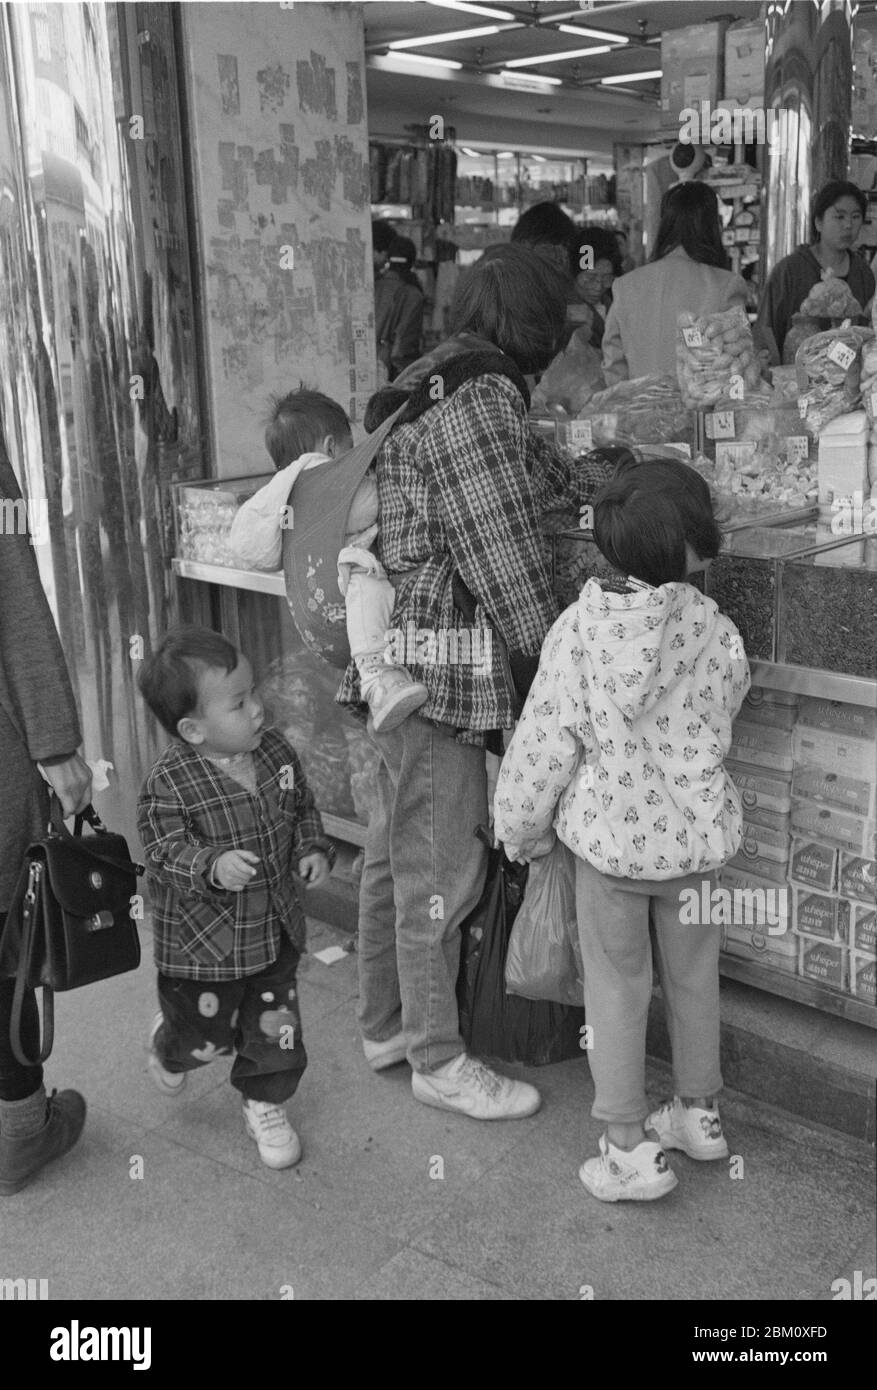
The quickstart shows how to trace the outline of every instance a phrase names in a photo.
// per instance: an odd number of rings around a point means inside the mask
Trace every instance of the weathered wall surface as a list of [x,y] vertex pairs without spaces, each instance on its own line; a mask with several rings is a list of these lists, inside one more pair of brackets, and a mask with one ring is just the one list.
[[269,393],[288,391],[303,381],[337,399],[351,415],[359,439],[365,402],[374,388],[373,299],[362,7],[344,4],[205,4],[183,5],[185,56],[190,93],[200,250],[204,279],[208,390],[217,476],[271,471],[261,426]]

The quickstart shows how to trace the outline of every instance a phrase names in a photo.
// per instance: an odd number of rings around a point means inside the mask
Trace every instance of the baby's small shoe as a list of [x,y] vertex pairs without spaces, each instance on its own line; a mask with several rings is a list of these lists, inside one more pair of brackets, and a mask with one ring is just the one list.
[[616,1202],[625,1200],[648,1201],[658,1199],[675,1188],[678,1180],[670,1167],[664,1150],[653,1141],[643,1140],[631,1151],[621,1149],[612,1144],[605,1133],[599,1140],[600,1156],[587,1160],[579,1170],[580,1179],[589,1192],[601,1201]]
[[247,1132],[257,1145],[260,1158],[265,1165],[275,1170],[296,1166],[302,1155],[300,1140],[290,1125],[283,1106],[246,1098],[243,1103],[243,1115]]
[[677,1095],[650,1115],[644,1123],[646,1129],[656,1133],[663,1148],[683,1150],[689,1157],[699,1160],[725,1159],[730,1152],[724,1136],[717,1106],[706,1108],[685,1105]]
[[376,732],[387,731],[398,726],[415,710],[423,705],[429,697],[426,686],[414,680],[405,669],[397,666],[384,666],[380,671],[366,696]]
[[156,1049],[157,1036],[164,1022],[163,1014],[160,1010],[153,1020],[150,1030],[148,1042],[148,1069],[157,1088],[165,1095],[179,1095],[186,1085],[187,1076],[186,1072],[172,1073],[164,1068]]

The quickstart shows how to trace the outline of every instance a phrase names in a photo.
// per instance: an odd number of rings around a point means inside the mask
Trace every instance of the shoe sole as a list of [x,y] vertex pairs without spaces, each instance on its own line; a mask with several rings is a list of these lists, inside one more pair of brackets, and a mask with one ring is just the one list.
[[163,1068],[155,1053],[150,1050],[147,1062],[147,1068],[157,1089],[163,1094],[169,1096],[179,1095],[185,1088],[187,1078],[185,1073],[181,1073],[182,1080],[176,1087],[166,1081]]
[[373,727],[376,732],[389,731],[395,728],[400,724],[415,710],[420,707],[426,702],[428,695],[418,690],[414,690],[401,696],[398,701],[388,708],[384,714],[381,710],[377,715],[373,715]]
[[603,1192],[598,1192],[589,1182],[585,1175],[584,1168],[580,1168],[579,1173],[580,1180],[587,1191],[598,1200],[608,1203],[615,1203],[623,1201],[649,1201],[656,1200],[666,1195],[678,1185],[678,1180],[675,1174],[671,1171],[662,1176],[660,1180],[636,1191],[630,1190],[613,1195]]
[[659,1135],[658,1139],[662,1148],[683,1152],[690,1158],[699,1161],[714,1161],[729,1157],[729,1149],[726,1141],[722,1142],[721,1148],[711,1148],[707,1151],[697,1151],[689,1146],[685,1142],[674,1135]]
[[447,1099],[432,1092],[421,1094],[412,1085],[412,1093],[415,1099],[426,1105],[452,1113],[459,1114],[467,1118],[483,1121],[516,1120],[531,1117],[541,1108],[541,1096],[532,1108],[511,1114],[477,1114],[448,1103]]

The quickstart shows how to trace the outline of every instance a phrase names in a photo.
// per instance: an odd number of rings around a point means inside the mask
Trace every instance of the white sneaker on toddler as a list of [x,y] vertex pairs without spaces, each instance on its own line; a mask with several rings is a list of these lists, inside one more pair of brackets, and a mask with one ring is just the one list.
[[374,731],[378,732],[391,730],[400,724],[415,710],[423,705],[429,696],[426,686],[419,682],[415,682],[408,671],[398,666],[383,666],[365,697],[372,715]]
[[243,1117],[248,1134],[256,1142],[260,1158],[265,1165],[273,1169],[281,1169],[294,1166],[298,1163],[302,1155],[300,1140],[290,1125],[283,1106],[246,1098],[243,1103]]
[[165,1095],[179,1095],[186,1085],[187,1076],[186,1072],[178,1073],[171,1073],[165,1069],[156,1051],[155,1042],[158,1033],[164,1022],[163,1015],[160,1010],[153,1020],[150,1030],[148,1042],[148,1070],[157,1088]]
[[632,1151],[624,1150],[611,1143],[605,1133],[599,1139],[600,1156],[587,1160],[580,1168],[579,1175],[583,1184],[592,1195],[604,1202],[616,1202],[625,1200],[648,1201],[657,1199],[673,1190],[679,1181],[670,1167],[664,1150],[651,1140],[642,1140]]
[[724,1159],[729,1155],[729,1149],[724,1136],[717,1106],[708,1108],[684,1105],[679,1096],[675,1096],[672,1100],[664,1103],[644,1121],[645,1128],[656,1133],[663,1148],[681,1150],[693,1159],[702,1160]]

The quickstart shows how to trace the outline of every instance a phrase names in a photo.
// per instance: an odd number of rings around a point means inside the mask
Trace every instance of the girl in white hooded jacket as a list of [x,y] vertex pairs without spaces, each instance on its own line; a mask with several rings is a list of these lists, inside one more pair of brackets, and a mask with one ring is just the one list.
[[[588,1054],[596,1092],[591,1114],[607,1122],[598,1157],[585,1162],[579,1174],[587,1189],[600,1200],[652,1200],[671,1190],[677,1181],[663,1150],[677,1147],[696,1159],[724,1158],[728,1151],[715,1101],[720,1088],[718,958],[722,927],[708,920],[691,926],[690,902],[710,901],[717,869],[740,847],[742,817],[738,794],[724,767],[734,718],[750,685],[748,665],[737,628],[685,578],[718,554],[720,540],[707,485],[693,469],[677,461],[653,460],[623,465],[594,500],[594,533],[601,552],[621,574],[618,583],[591,579],[544,639],[539,670],[500,770],[495,799],[495,831],[509,858],[533,859],[549,851],[556,835],[575,854],[577,914],[584,969],[586,1015],[592,1039]],[[653,921],[674,1064],[675,1098],[650,1115],[645,1093],[645,1039],[652,980],[649,918]]]

